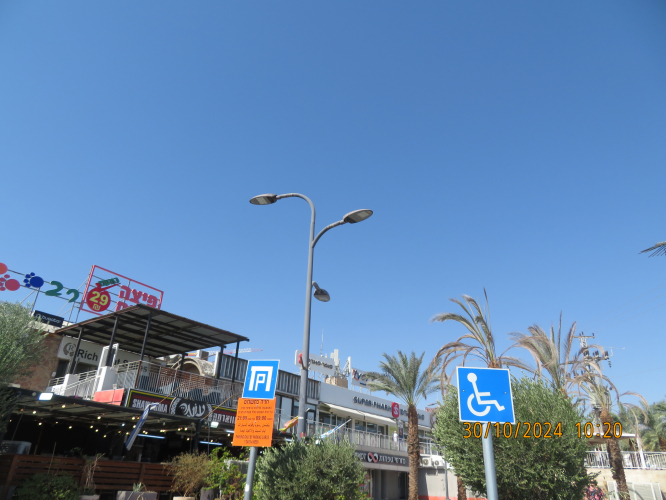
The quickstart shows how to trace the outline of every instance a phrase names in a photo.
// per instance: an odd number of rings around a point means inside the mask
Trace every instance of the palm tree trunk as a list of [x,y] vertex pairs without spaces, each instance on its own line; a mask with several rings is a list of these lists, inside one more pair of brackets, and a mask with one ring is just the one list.
[[466,489],[465,485],[462,480],[458,475],[457,477],[457,484],[458,496],[458,500],[467,500],[466,493]]
[[[618,491],[621,499],[629,499],[629,494],[623,464],[622,454],[617,440],[613,437],[606,439],[606,445],[609,457],[612,474],[613,479],[617,482]],[[611,415],[606,408],[602,408],[600,418],[602,422],[602,427],[605,427],[605,423],[609,425],[611,429],[613,424]]]
[[408,438],[407,443],[408,447],[409,467],[409,487],[408,500],[418,500],[418,470],[420,459],[420,455],[418,431],[418,416],[416,408],[413,404],[408,407]]
[[663,437],[658,437],[658,439],[659,447],[662,452],[666,452],[666,439],[662,438]]

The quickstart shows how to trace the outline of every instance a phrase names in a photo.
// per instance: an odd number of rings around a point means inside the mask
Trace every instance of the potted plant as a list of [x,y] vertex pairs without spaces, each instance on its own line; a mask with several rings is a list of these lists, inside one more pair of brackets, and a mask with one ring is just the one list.
[[137,483],[133,485],[133,491],[119,491],[117,494],[117,500],[157,500],[158,493],[156,492],[146,491],[146,487],[141,483]]
[[98,467],[98,461],[104,455],[98,454],[93,458],[87,458],[83,467],[82,472],[84,483],[83,493],[80,497],[80,500],[99,500],[100,495],[95,492],[94,474]]
[[208,456],[204,453],[198,453],[184,453],[175,457],[172,462],[168,464],[167,468],[174,478],[173,481],[172,491],[177,492],[183,496],[175,496],[172,500],[196,500],[196,494],[206,485],[206,477],[208,476],[211,462]]

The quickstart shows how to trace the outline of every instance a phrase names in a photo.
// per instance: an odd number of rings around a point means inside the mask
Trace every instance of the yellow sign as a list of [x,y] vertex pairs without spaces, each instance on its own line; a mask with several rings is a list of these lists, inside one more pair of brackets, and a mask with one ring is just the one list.
[[272,439],[276,400],[240,398],[239,397],[233,442],[233,446],[266,447],[271,447]]

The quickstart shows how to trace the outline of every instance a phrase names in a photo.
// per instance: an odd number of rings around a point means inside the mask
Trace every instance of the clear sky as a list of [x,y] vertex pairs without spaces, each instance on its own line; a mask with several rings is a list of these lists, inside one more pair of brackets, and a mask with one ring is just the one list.
[[[312,305],[312,351],[318,353],[324,331],[324,353],[336,348],[359,369],[376,369],[383,352],[416,351],[430,359],[439,347],[464,332],[457,324],[428,324],[434,314],[457,309],[447,298],[489,293],[493,326],[501,350],[509,346],[508,334],[538,323],[546,328],[560,316],[614,349],[612,368],[605,371],[621,389],[639,391],[651,402],[665,396],[666,259],[639,255],[639,251],[666,239],[664,196],[666,167],[666,3],[661,0],[529,2],[427,2],[31,1],[0,0],[0,170],[2,213],[1,263],[76,287],[95,263],[164,290],[164,309],[247,336],[261,352],[251,356],[282,359],[282,368],[296,371],[293,360],[302,338],[309,210],[304,201],[292,198],[261,208],[247,202],[254,194],[300,192],[315,201],[320,229],[353,209],[372,208],[374,216],[361,224],[341,226],[327,233],[316,248],[314,279],[331,294],[332,301]],[[54,298],[40,298],[39,309],[56,314],[62,304]],[[25,292],[0,291],[0,300],[21,300]]]

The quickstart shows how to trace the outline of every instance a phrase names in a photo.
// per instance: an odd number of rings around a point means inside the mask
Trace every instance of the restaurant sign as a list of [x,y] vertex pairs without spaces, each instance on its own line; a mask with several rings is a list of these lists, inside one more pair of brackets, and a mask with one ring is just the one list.
[[207,416],[207,421],[219,422],[220,424],[233,427],[236,420],[236,410],[231,408],[217,407],[215,405],[205,402],[186,399],[178,397],[167,397],[148,392],[138,391],[133,389],[129,391],[126,407],[143,410],[148,404],[155,403],[159,404],[151,411],[166,414],[202,419]]

